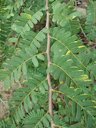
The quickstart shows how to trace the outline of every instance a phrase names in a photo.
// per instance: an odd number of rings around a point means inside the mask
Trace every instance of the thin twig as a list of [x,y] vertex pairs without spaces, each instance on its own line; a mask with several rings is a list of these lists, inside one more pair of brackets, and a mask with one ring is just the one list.
[[4,106],[6,106],[6,102],[5,104],[6,101],[3,101],[0,97],[0,102],[3,103]]
[[[48,65],[47,65],[49,69],[50,67],[51,60],[50,57],[50,41],[51,43],[50,38],[50,34],[49,30],[50,24],[50,20],[49,7],[49,2],[50,1],[46,0],[46,27],[48,31],[47,36],[47,51],[46,49],[47,57]],[[47,73],[47,79],[49,87],[49,113],[52,118],[53,113],[52,110],[52,92],[51,79],[50,73]],[[51,121],[51,128],[54,128],[53,121]]]

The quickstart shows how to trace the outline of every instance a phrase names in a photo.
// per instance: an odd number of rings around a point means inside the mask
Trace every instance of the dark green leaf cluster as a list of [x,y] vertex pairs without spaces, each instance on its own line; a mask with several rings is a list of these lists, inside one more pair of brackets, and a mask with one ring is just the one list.
[[[7,4],[4,5],[8,11],[7,16],[7,20],[3,21],[1,32],[2,30],[8,34],[2,33],[0,38],[0,42],[4,44],[7,40],[9,47],[14,49],[13,52],[11,50],[11,55],[8,54],[6,60],[4,61],[0,70],[0,80],[4,82],[4,86],[7,91],[12,89],[12,95],[9,101],[9,108],[10,112],[9,116],[4,119],[0,121],[1,128],[51,128],[51,121],[52,119],[56,128],[95,128],[96,124],[96,49],[86,46],[84,40],[82,39],[80,34],[84,34],[84,39],[87,38],[86,40],[96,42],[96,8],[95,10],[96,1],[91,0],[91,2],[87,8],[87,13],[86,17],[82,17],[82,15],[76,9],[74,5],[74,0],[67,2],[55,0],[49,0],[50,22],[50,28],[48,31],[46,28],[46,18],[45,1],[35,0],[29,0],[27,3],[26,0],[12,1],[10,0],[9,5]],[[51,76],[52,90],[52,106],[53,116],[51,117],[48,110],[49,104],[49,98],[48,100],[49,91],[47,79],[47,75],[49,72]],[[51,56],[50,68],[47,68],[47,57],[46,53],[47,41],[47,33],[50,33],[51,46],[50,47],[50,58]],[[2,48],[0,48],[0,52],[3,56]],[[84,20],[83,25],[81,20]],[[11,33],[9,37],[9,32]],[[1,12],[2,14],[5,12]]]

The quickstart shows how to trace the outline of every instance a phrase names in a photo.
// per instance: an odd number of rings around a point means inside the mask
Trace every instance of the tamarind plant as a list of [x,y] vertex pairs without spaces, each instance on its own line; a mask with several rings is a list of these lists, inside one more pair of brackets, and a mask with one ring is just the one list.
[[[90,0],[87,6],[87,10],[86,17],[82,14],[76,9],[74,4],[74,0],[70,0],[67,2],[63,0],[12,0],[4,1],[0,1],[5,3],[2,7],[1,13],[3,18],[1,18],[2,22],[1,34],[4,33],[5,38],[0,37],[0,42],[4,41],[3,42],[3,46],[6,46],[7,51],[5,50],[6,59],[2,60],[2,63],[0,71],[0,80],[4,82],[4,86],[6,90],[12,90],[15,84],[15,89],[13,90],[12,95],[9,101],[9,112],[8,116],[0,121],[0,128],[95,128],[96,124],[96,51],[95,47],[96,43],[96,1]],[[7,23],[9,27],[6,27]]]

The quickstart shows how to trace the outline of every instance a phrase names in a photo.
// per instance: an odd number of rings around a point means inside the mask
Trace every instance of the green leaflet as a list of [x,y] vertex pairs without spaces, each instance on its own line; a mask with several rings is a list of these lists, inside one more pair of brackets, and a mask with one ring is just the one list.
[[24,77],[27,78],[27,68],[26,63],[23,63],[22,70]]
[[45,60],[45,59],[44,55],[40,54],[36,56],[38,57],[37,58],[43,61]]
[[39,65],[37,58],[34,56],[32,59],[32,61],[35,67],[38,67]]

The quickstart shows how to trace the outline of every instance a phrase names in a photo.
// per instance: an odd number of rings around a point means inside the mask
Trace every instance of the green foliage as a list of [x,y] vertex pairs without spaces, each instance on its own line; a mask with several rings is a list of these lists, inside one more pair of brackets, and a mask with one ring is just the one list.
[[87,15],[88,13],[86,20],[86,27],[85,28],[88,38],[93,41],[95,40],[96,42],[96,1],[92,2],[94,1],[90,1],[87,11]]
[[50,123],[51,119],[49,115],[47,114],[49,113],[45,113],[44,110],[38,110],[35,112],[36,111],[32,111],[28,117],[26,118],[25,119],[23,123],[24,123],[24,126],[22,127],[26,128],[28,127],[31,128],[31,127],[38,128],[42,128],[47,127],[45,128],[50,128]]
[[[67,3],[67,4],[63,1],[53,0],[49,0],[50,22],[50,28],[48,31],[46,28],[46,16],[45,1],[35,0],[29,0],[28,2],[25,0],[20,0],[14,1],[10,0],[8,5],[8,1],[5,1],[0,11],[2,15],[6,15],[2,17],[0,16],[2,26],[0,31],[2,32],[0,39],[0,62],[2,65],[0,71],[0,80],[4,82],[4,86],[7,91],[13,89],[12,96],[9,101],[9,108],[10,112],[9,116],[4,119],[0,120],[0,127],[3,128],[51,128],[50,123],[52,118],[56,128],[95,128],[96,124],[96,72],[96,50],[87,46],[83,44],[84,42],[80,38],[80,34],[82,31],[84,35],[86,35],[88,42],[90,39],[94,43],[96,40],[96,12],[95,8],[96,4],[96,1],[91,1],[87,9],[87,13],[86,17],[82,17],[82,15],[75,9],[74,4],[74,0]],[[48,110],[49,105],[48,96],[48,91],[49,91],[47,79],[47,73],[51,73],[52,91],[52,98],[53,116],[51,117]],[[50,51],[51,61],[50,68],[47,69],[47,58],[46,54],[47,40],[47,33],[50,32],[51,45]],[[83,24],[79,21],[84,20]],[[6,59],[2,58],[6,55]],[[15,86],[15,89],[12,88]],[[5,53],[5,49],[7,50]],[[18,85],[20,86],[18,89]]]
[[[12,118],[14,118],[16,123],[18,124],[25,116],[27,112],[31,110],[35,110],[40,109],[38,108],[46,102],[44,101],[48,94],[46,93],[48,90],[48,86],[45,78],[44,78],[38,74],[40,76],[35,76],[34,74],[34,78],[32,78],[26,83],[27,87],[21,88],[16,91],[13,96],[10,102],[10,106],[11,105],[13,109],[11,109],[12,113],[11,111],[12,114]],[[37,105],[38,103],[38,107]],[[13,106],[14,104],[14,108]],[[41,99],[42,98],[44,99]]]

